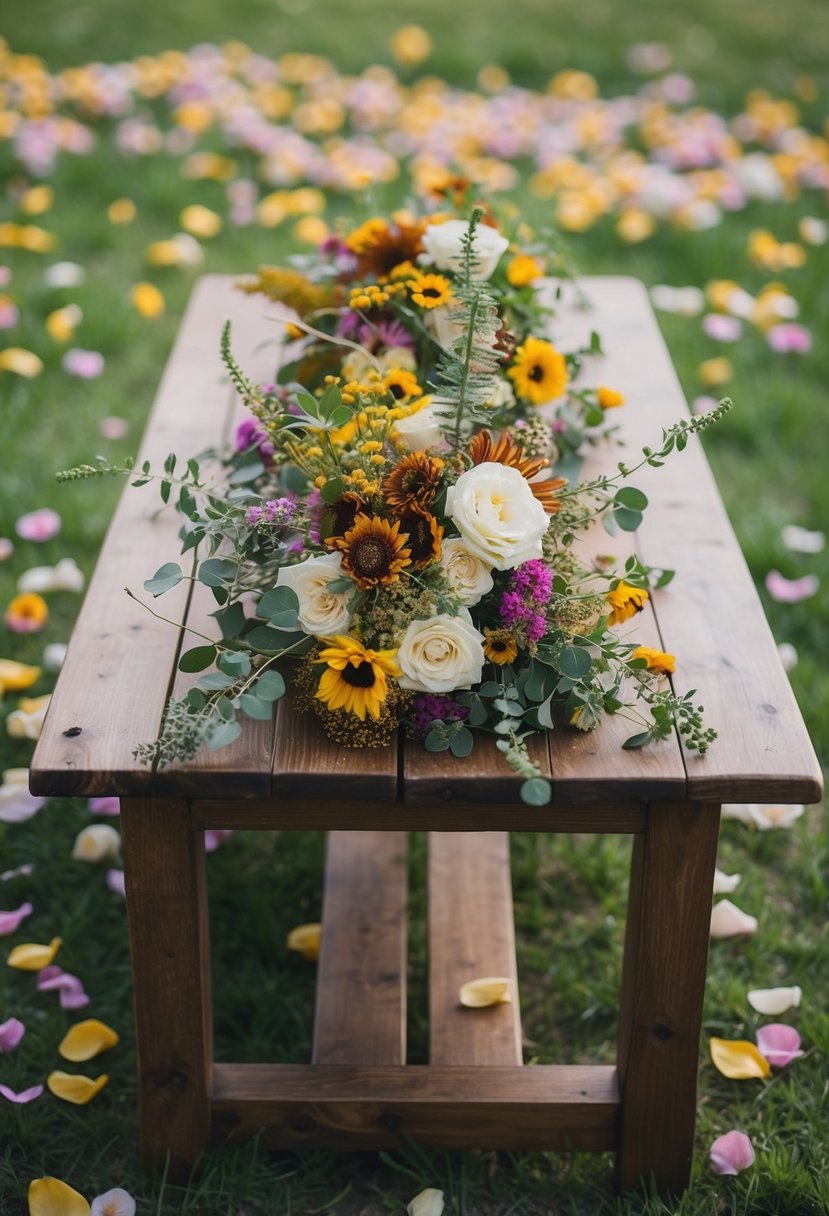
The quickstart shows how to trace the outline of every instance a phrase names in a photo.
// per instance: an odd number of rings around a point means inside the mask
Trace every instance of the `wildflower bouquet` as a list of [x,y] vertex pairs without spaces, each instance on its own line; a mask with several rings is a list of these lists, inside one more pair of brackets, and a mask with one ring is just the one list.
[[[563,448],[576,449],[621,397],[610,389],[566,391],[584,351],[563,354],[546,338],[551,312],[536,289],[548,266],[539,247],[515,251],[486,211],[476,207],[469,218],[373,219],[325,244],[320,258],[287,270],[264,269],[246,289],[261,290],[291,309],[290,334],[300,345],[273,385],[254,385],[233,357],[228,326],[221,341],[224,362],[251,415],[238,430],[236,452],[222,455],[217,477],[192,458],[180,474],[173,454],[158,475],[145,464],[135,485],[159,476],[165,503],[176,486],[183,551],[195,554],[194,577],[214,592],[219,640],[184,651],[179,668],[202,675],[183,699],[170,701],[161,737],[135,751],[147,763],[164,764],[231,743],[241,731],[240,717],[269,718],[289,676],[296,683],[298,708],[316,714],[326,735],[348,747],[384,746],[401,727],[429,750],[468,756],[479,733],[492,734],[507,763],[523,778],[521,797],[536,804],[549,801],[550,788],[528,755],[527,738],[561,723],[591,731],[604,715],[633,710],[643,721],[626,748],[666,737],[678,726],[690,748],[704,752],[713,738],[690,694],[677,698],[663,676],[673,669],[673,657],[620,638],[613,628],[643,610],[651,584],[664,585],[670,572],[653,573],[632,556],[620,576],[583,563],[576,539],[602,515],[629,531],[636,529],[648,499],[626,480],[642,464],[657,465],[727,408],[674,424],[637,464],[577,485],[554,473]],[[171,561],[144,584],[157,597],[188,575]],[[67,477],[122,471],[104,463],[63,474]]]

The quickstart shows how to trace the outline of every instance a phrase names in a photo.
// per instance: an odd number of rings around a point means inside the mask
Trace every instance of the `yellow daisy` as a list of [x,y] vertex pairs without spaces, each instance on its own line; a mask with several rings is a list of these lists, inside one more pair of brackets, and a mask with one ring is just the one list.
[[427,309],[433,309],[444,305],[453,297],[451,282],[443,275],[431,273],[429,274],[419,274],[408,282],[412,301],[421,307]]
[[642,611],[649,598],[648,590],[637,588],[620,581],[616,587],[608,593],[607,600],[610,606],[609,624],[620,624]]
[[530,336],[516,350],[513,364],[508,370],[508,376],[513,380],[516,394],[535,405],[540,405],[560,397],[565,391],[569,378],[565,359],[561,353],[547,341]]

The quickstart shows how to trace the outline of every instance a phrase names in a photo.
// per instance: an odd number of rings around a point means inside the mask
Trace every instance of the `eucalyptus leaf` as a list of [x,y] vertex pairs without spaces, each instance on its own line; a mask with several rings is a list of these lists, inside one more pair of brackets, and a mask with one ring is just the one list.
[[217,670],[199,678],[197,682],[198,687],[205,691],[221,691],[234,685],[236,681],[233,677]]
[[255,694],[262,700],[272,702],[278,700],[284,695],[286,688],[285,681],[282,675],[277,671],[269,670],[261,673],[254,686]]
[[235,579],[237,571],[237,564],[229,559],[210,558],[200,563],[197,574],[198,580],[204,585],[210,588],[220,587],[227,582],[231,582]]
[[192,673],[203,671],[215,661],[217,651],[215,645],[208,645],[193,648],[183,653],[178,661],[178,669],[183,672]]
[[240,707],[247,716],[253,719],[260,720],[269,720],[272,715],[272,706],[271,702],[263,700],[256,696],[250,693],[241,693],[237,699]]
[[207,747],[208,751],[215,751],[228,745],[234,741],[241,733],[241,725],[238,721],[234,720],[220,723],[213,731],[207,743]]
[[524,781],[520,788],[520,796],[522,801],[528,805],[537,806],[547,805],[552,799],[552,788],[550,782],[543,778],[535,777]]
[[270,618],[275,615],[288,611],[297,612],[299,605],[299,600],[294,590],[285,584],[273,588],[260,597],[257,607],[257,615],[261,617]]
[[184,576],[181,568],[177,563],[169,562],[161,566],[152,578],[145,581],[143,585],[146,590],[156,597],[173,588],[181,581]]
[[584,678],[591,671],[592,663],[590,655],[586,649],[573,645],[563,647],[558,659],[558,669],[563,676],[576,680]]

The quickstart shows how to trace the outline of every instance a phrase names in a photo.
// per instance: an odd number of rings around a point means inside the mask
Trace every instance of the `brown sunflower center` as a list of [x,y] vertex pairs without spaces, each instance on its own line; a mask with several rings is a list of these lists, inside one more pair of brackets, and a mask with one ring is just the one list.
[[351,544],[349,551],[349,562],[353,571],[358,577],[369,578],[381,577],[391,569],[395,556],[394,548],[384,537],[373,534],[361,537]]
[[415,468],[411,468],[406,470],[401,479],[401,489],[408,494],[412,494],[427,486],[429,483],[428,479],[422,469]]
[[527,374],[529,379],[534,382],[537,383],[541,382],[544,378],[544,368],[539,364],[534,364]]
[[488,643],[489,650],[500,653],[507,651],[510,647],[508,642],[503,639],[491,638]]
[[349,685],[360,688],[369,688],[373,686],[377,677],[372,663],[362,659],[357,665],[349,663],[344,667],[341,673],[341,678]]
[[388,387],[393,396],[398,400],[405,396],[405,391],[402,385],[396,382],[391,382]]
[[441,296],[441,292],[436,288],[431,286],[427,286],[422,289],[420,293],[422,296],[430,298],[438,298]]

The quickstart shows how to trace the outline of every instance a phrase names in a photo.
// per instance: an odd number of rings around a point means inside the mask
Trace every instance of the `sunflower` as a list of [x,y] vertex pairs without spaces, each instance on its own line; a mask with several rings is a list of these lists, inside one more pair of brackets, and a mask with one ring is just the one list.
[[676,657],[672,654],[654,649],[640,644],[630,655],[630,659],[644,659],[647,663],[647,669],[660,674],[668,674],[676,671]]
[[381,382],[385,389],[391,393],[397,401],[405,401],[410,398],[421,395],[422,391],[416,376],[411,370],[395,367],[386,372]]
[[344,569],[350,573],[361,590],[396,582],[399,578],[401,571],[411,565],[411,551],[406,545],[407,538],[399,521],[391,522],[378,516],[361,513],[356,516],[353,526],[342,536],[332,536],[327,540],[328,547],[341,550]]
[[400,671],[394,660],[395,650],[377,651],[365,648],[358,639],[338,634],[334,639],[325,639],[327,646],[320,651],[319,657],[327,666],[321,678],[315,697],[324,702],[329,710],[341,709],[356,714],[362,722],[368,713],[373,719],[378,719],[389,691],[386,677],[399,675]]
[[367,511],[367,505],[363,499],[354,492],[346,491],[336,502],[325,507],[322,513],[322,519],[321,538],[328,542],[329,538],[343,537],[353,526],[358,515]]
[[412,506],[405,511],[398,513],[396,517],[402,530],[406,535],[406,542],[410,549],[412,569],[420,569],[440,559],[444,529],[435,516],[417,506]]
[[608,593],[607,601],[610,606],[609,623],[613,625],[625,622],[637,613],[642,611],[649,598],[649,594],[647,590],[635,587],[620,581],[615,588]]
[[547,514],[552,514],[559,510],[560,502],[554,492],[566,484],[566,479],[559,478],[536,481],[531,480],[550,464],[548,459],[528,457],[508,433],[501,434],[496,443],[490,431],[484,430],[475,435],[466,448],[475,465],[492,462],[515,468],[527,479],[532,493],[542,505]]
[[517,394],[535,405],[543,404],[563,395],[569,379],[565,359],[549,342],[530,336],[516,350],[514,363],[508,370],[508,376],[513,380]]
[[368,221],[352,232],[346,239],[346,243],[357,259],[355,278],[381,280],[388,277],[395,268],[406,262],[414,263],[417,256],[422,250],[422,236],[425,225],[421,222],[411,225],[404,224],[390,225],[384,220],[377,218]]
[[451,283],[445,276],[433,273],[425,274],[420,273],[413,278],[407,284],[411,293],[412,301],[421,307],[427,309],[433,309],[447,304],[453,295]]
[[444,467],[442,459],[417,451],[405,455],[384,480],[381,487],[385,499],[390,507],[404,511],[416,506],[425,509],[429,508],[436,497]]
[[512,662],[516,659],[518,652],[517,642],[510,630],[502,629],[495,630],[484,628],[485,640],[483,644],[483,650],[487,660],[501,666]]

